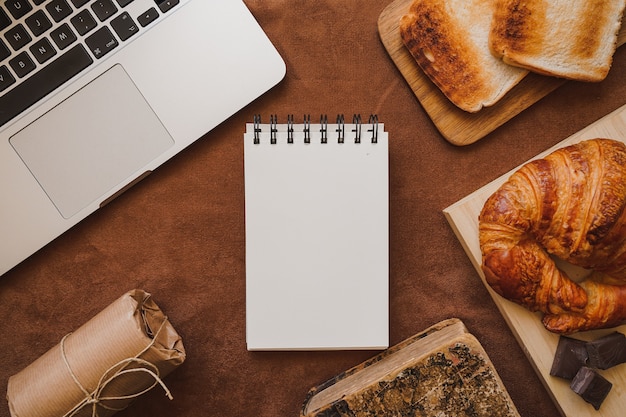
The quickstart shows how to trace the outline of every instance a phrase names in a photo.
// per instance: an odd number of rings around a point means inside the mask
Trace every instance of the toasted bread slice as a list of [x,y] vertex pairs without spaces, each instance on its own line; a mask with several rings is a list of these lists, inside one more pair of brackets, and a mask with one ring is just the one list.
[[507,65],[490,53],[488,41],[494,0],[415,0],[406,14],[400,19],[400,31],[403,42],[424,72],[453,104],[468,112],[476,112],[485,106],[492,106],[527,74],[527,70]]
[[505,63],[522,67],[542,74],[583,81],[600,81],[605,78],[611,66],[626,0],[495,0],[495,8],[489,38],[489,46],[494,55],[502,58]]

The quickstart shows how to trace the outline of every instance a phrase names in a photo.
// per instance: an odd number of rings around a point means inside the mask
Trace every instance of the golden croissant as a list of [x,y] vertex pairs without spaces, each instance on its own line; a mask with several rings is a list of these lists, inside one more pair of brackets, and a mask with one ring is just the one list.
[[[564,334],[587,330],[612,327],[626,323],[626,146],[620,142],[608,139],[593,139],[559,149],[544,158],[529,162],[516,171],[486,202],[479,216],[479,237],[482,254],[482,267],[487,283],[500,295],[533,311],[543,312],[543,325],[552,332]],[[592,271],[582,282],[576,283],[555,266],[554,257]]]

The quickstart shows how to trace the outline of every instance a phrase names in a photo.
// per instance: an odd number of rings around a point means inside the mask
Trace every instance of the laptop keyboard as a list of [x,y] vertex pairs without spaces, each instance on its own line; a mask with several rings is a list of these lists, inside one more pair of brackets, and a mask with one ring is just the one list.
[[0,6],[0,127],[73,77],[146,29],[179,4],[178,0],[6,0]]

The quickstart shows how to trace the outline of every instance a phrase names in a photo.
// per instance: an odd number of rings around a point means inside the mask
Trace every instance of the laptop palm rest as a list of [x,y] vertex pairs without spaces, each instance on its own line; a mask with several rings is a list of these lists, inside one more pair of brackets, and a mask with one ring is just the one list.
[[69,218],[114,189],[118,189],[126,179],[142,174],[144,166],[170,148],[174,141],[121,65],[117,64],[9,139],[11,144],[64,218]]

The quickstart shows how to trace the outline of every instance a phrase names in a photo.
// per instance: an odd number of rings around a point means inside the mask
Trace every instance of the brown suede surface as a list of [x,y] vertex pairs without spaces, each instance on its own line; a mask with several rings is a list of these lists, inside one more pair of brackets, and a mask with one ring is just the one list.
[[[7,380],[125,292],[138,287],[151,293],[183,338],[188,357],[185,363],[164,380],[175,398],[170,402],[158,387],[139,399],[119,416],[263,416],[297,416],[308,389],[378,353],[367,351],[310,352],[247,352],[245,341],[245,266],[243,136],[245,126],[257,112],[267,120],[272,113],[285,122],[287,114],[344,115],[377,113],[389,133],[390,275],[390,341],[392,345],[450,316],[462,319],[488,352],[523,417],[555,417],[559,414],[443,216],[442,210],[476,189],[626,103],[626,50],[617,51],[608,79],[596,84],[569,82],[479,142],[466,147],[456,147],[443,140],[382,46],[377,30],[377,18],[389,1],[309,1],[245,0],[247,4],[286,61],[287,77],[276,87],[232,117],[127,192],[0,278],[0,391],[6,392]],[[0,404],[0,416],[9,416],[6,402]]]

